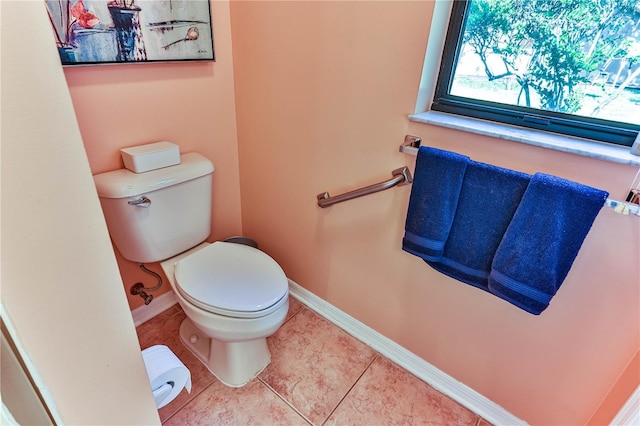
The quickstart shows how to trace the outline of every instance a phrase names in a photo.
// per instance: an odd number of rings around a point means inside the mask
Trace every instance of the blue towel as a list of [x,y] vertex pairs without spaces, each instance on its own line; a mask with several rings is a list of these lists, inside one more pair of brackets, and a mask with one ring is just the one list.
[[417,157],[405,226],[405,233],[402,244],[404,250],[425,260],[437,261],[441,256],[454,219],[465,171],[470,160],[465,156],[451,152],[423,146],[419,148]]
[[520,204],[496,252],[493,262],[488,284],[490,292],[533,314],[538,315],[546,308],[567,275],[576,256],[593,222],[608,196],[607,192],[546,174],[536,173],[531,179]]
[[454,220],[441,258],[436,261],[426,261],[430,266],[444,274],[460,281],[488,291],[488,278],[495,253],[529,183],[530,175],[487,164],[471,161],[467,167],[460,193]]

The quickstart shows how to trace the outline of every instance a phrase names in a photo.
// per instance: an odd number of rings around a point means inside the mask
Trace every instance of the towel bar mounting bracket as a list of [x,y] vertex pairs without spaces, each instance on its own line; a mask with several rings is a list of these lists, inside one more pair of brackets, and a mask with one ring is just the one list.
[[402,153],[417,155],[418,148],[421,146],[422,141],[420,137],[416,136],[409,135],[405,135],[404,142],[400,145],[399,150]]

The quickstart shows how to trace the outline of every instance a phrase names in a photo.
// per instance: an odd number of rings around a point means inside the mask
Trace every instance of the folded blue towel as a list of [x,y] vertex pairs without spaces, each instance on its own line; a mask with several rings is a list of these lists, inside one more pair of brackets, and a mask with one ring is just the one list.
[[402,244],[402,249],[426,260],[437,261],[441,256],[453,222],[458,202],[459,195],[469,158],[456,153],[423,146],[419,148],[417,157],[405,226],[405,233]]
[[488,278],[495,253],[529,183],[531,175],[473,161],[467,166],[453,223],[441,257],[436,261],[427,261],[433,268],[455,279],[487,291]]
[[493,262],[488,285],[490,292],[533,314],[538,315],[546,308],[567,275],[580,248],[597,215],[608,196],[607,192],[546,174],[538,173],[532,177],[519,206],[496,252]]

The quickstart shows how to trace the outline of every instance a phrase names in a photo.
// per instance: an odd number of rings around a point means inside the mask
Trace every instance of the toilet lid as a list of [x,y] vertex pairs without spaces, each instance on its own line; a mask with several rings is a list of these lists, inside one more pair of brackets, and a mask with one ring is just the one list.
[[287,294],[288,282],[283,270],[270,256],[255,248],[235,243],[215,242],[181,260],[176,264],[174,274],[177,286],[185,298],[195,305],[210,312],[242,317],[249,313],[263,310],[272,306]]

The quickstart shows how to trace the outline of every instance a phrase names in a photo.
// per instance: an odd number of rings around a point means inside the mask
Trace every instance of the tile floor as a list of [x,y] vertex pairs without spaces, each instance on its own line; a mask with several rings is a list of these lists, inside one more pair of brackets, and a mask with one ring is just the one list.
[[157,344],[167,345],[192,372],[192,390],[190,394],[183,390],[175,400],[159,410],[160,417],[164,425],[392,425],[456,425],[489,426],[488,422],[446,397],[306,307],[291,297],[287,322],[268,341],[272,356],[272,362],[258,377],[242,388],[230,388],[221,384],[179,341],[178,328],[185,315],[178,304],[138,327],[137,331],[142,349]]

